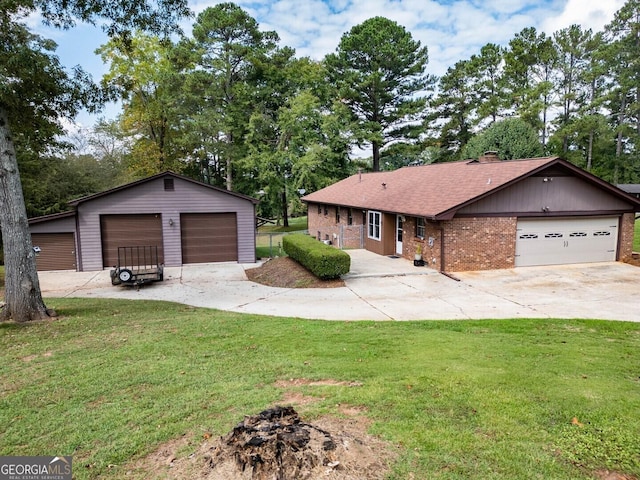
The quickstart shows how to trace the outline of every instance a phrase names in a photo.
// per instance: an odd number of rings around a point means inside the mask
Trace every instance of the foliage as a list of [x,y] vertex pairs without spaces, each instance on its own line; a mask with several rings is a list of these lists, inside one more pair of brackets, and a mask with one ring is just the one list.
[[131,157],[128,168],[133,177],[142,177],[152,175],[166,170],[181,171],[181,154],[174,139],[179,121],[179,116],[176,107],[179,92],[184,81],[180,73],[187,60],[180,58],[173,44],[168,40],[161,40],[157,37],[137,32],[132,37],[111,39],[96,51],[110,68],[109,72],[103,76],[102,83],[105,88],[117,93],[125,105],[120,120],[121,129],[131,140]]
[[176,30],[177,19],[188,14],[186,0],[117,0],[106,5],[102,0],[11,0],[4,2],[0,14],[0,156],[0,219],[4,253],[9,260],[6,265],[6,304],[0,310],[0,320],[11,318],[20,322],[46,318],[48,313],[41,296],[27,221],[27,215],[19,172],[19,158],[34,158],[56,146],[55,135],[61,132],[60,118],[73,118],[80,107],[96,108],[104,99],[79,67],[70,75],[60,66],[57,58],[52,54],[56,44],[32,34],[21,21],[39,9],[45,22],[60,28],[71,28],[76,20],[101,24],[110,35],[121,35],[125,38],[131,29],[137,28],[165,34]]
[[343,275],[349,272],[351,258],[346,252],[325,244],[307,235],[298,234],[300,235],[288,235],[284,237],[282,242],[284,250],[290,257],[300,263],[320,279],[325,280],[338,278]]
[[221,3],[213,7],[209,7],[199,14],[193,28],[193,40],[191,44],[196,61],[197,68],[189,73],[190,92],[188,98],[192,104],[198,104],[198,114],[189,121],[192,131],[204,142],[192,144],[195,152],[205,148],[198,156],[202,161],[202,167],[207,173],[211,170],[209,164],[213,161],[217,166],[212,170],[218,176],[212,183],[223,182],[227,189],[245,192],[253,188],[234,188],[234,178],[242,179],[243,175],[237,161],[245,156],[244,140],[252,110],[253,92],[261,84],[259,65],[266,64],[276,50],[279,38],[276,32],[260,30],[257,21],[234,3]]
[[358,145],[366,142],[372,145],[373,170],[377,172],[380,168],[380,151],[391,142],[397,141],[410,143],[416,140],[421,131],[420,123],[425,105],[424,93],[433,80],[425,74],[428,57],[427,48],[420,45],[404,27],[384,17],[374,17],[358,25],[342,36],[336,52],[325,57],[329,81],[338,85],[339,97],[350,109],[352,120],[352,131]]
[[522,120],[517,118],[513,118],[500,121],[490,126],[484,131],[471,139],[462,151],[463,158],[477,158],[487,151],[497,151],[499,158],[503,160],[538,157],[542,155],[544,151],[538,138],[536,130]]
[[[595,478],[594,468],[614,470],[631,477],[640,475],[637,459],[640,399],[637,393],[638,329],[635,323],[551,319],[547,320],[359,322],[331,322],[236,314],[158,302],[68,298],[48,300],[62,316],[54,322],[0,325],[0,451],[1,455],[35,455],[52,451],[74,455],[74,474],[79,480],[93,478],[149,478],[149,472],[130,472],[133,463],[168,442],[186,436],[190,451],[178,453],[179,458],[192,453],[205,437],[227,434],[241,419],[294,396],[306,399],[303,416],[311,421],[322,415],[345,417],[342,408],[352,406],[371,421],[370,432],[397,446],[400,455],[388,478],[398,479],[415,478],[523,480],[533,477],[572,480]],[[296,385],[287,388],[276,382],[303,379],[314,381],[358,382],[359,387]],[[571,424],[575,416],[584,426]]]

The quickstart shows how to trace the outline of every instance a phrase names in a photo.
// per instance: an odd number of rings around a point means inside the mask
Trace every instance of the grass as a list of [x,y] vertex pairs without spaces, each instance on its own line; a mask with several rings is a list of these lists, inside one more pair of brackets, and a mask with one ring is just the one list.
[[281,225],[267,224],[259,228],[259,233],[278,233],[295,231],[306,230],[307,228],[307,216],[301,216],[299,217],[292,217],[288,219],[289,226],[285,227]]
[[285,390],[274,385],[275,380],[303,378],[362,382],[362,386],[289,386],[318,400],[309,406],[309,416],[339,415],[337,404],[363,407],[372,422],[371,432],[397,445],[401,454],[389,478],[488,479],[589,479],[598,468],[640,476],[640,326],[624,322],[548,320],[413,322],[327,322],[237,314],[159,302],[90,299],[51,299],[48,304],[64,316],[56,321],[28,325],[0,324],[0,455],[74,455],[74,478],[124,478],[129,461],[155,450],[160,443],[187,434],[198,444],[204,432],[225,435],[242,417],[278,403]]
[[640,252],[640,219],[635,220],[634,232],[633,251],[636,252]]
[[265,258],[281,256],[287,256],[282,247],[282,237],[289,232],[295,232],[307,230],[307,216],[303,217],[295,217],[289,219],[289,226],[285,227],[281,225],[265,225],[260,228],[256,237],[256,254],[257,258]]

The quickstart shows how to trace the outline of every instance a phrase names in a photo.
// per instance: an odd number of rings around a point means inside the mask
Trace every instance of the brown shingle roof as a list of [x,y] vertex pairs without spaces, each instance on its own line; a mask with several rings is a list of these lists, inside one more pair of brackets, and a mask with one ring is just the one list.
[[473,161],[464,161],[403,168],[393,171],[357,174],[304,197],[303,201],[315,203],[338,205],[432,218],[450,218],[456,210],[465,204],[498,190],[537,171],[556,163],[568,164],[557,157],[545,157],[541,158],[484,163]]

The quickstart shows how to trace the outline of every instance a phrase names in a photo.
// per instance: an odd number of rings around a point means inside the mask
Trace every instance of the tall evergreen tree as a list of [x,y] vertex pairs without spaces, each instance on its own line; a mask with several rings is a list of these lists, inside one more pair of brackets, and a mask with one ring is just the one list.
[[449,68],[439,81],[438,97],[431,104],[432,112],[427,118],[428,122],[434,122],[439,125],[439,136],[437,142],[439,149],[439,161],[457,160],[460,152],[472,136],[472,130],[477,118],[476,113],[478,105],[477,93],[471,82],[470,69],[471,62],[467,60],[457,62],[454,67]]
[[383,17],[374,17],[356,26],[343,35],[335,53],[326,56],[325,60],[329,74],[329,79],[338,86],[340,98],[350,108],[353,121],[353,131],[359,144],[369,143],[372,147],[373,171],[379,171],[381,150],[391,142],[414,141],[421,128],[420,124],[425,106],[425,91],[433,81],[425,72],[428,61],[427,49],[414,39],[406,29],[395,22]]
[[607,107],[612,114],[612,120],[616,133],[616,146],[615,155],[616,161],[613,182],[630,183],[634,179],[640,178],[640,161],[634,147],[640,142],[640,0],[628,0],[615,15],[613,21],[605,27],[605,35],[607,40],[603,53],[606,60],[611,81],[609,88]]
[[233,181],[235,165],[233,160],[244,157],[244,138],[253,107],[251,94],[254,87],[251,82],[255,75],[255,64],[263,57],[267,57],[275,51],[279,38],[276,32],[260,30],[257,21],[234,3],[221,3],[200,13],[193,28],[193,34],[199,70],[195,71],[190,82],[192,94],[200,99],[202,117],[198,123],[199,128],[208,129],[207,137],[215,142],[216,154],[220,159],[227,190],[234,189]]

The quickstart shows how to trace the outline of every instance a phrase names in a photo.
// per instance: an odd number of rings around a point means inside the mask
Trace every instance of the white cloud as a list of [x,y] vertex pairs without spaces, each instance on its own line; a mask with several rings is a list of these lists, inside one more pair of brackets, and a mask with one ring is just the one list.
[[[335,51],[343,34],[370,17],[382,16],[392,19],[402,25],[429,50],[429,74],[441,75],[457,62],[478,53],[483,45],[490,43],[505,45],[519,32],[526,27],[534,27],[540,32],[551,33],[575,23],[599,32],[613,18],[614,14],[624,4],[624,0],[305,0],[236,0],[237,4],[258,21],[262,30],[275,30],[281,38],[281,45],[295,48],[298,56],[308,56],[317,60]],[[56,31],[54,39],[61,45],[60,58],[68,66],[80,64],[94,73],[94,78],[98,79],[104,71],[100,61],[92,53],[104,40],[94,29],[92,34],[88,28],[76,28],[64,32]],[[190,0],[190,6],[196,14],[221,2],[213,0]],[[194,17],[183,23],[185,33],[190,36]]]
[[568,0],[563,10],[559,15],[546,18],[541,25],[541,29],[550,34],[561,29],[569,27],[574,24],[581,25],[584,29],[591,28],[594,32],[603,30],[603,27],[613,19],[615,12],[619,10],[624,4],[625,0]]

